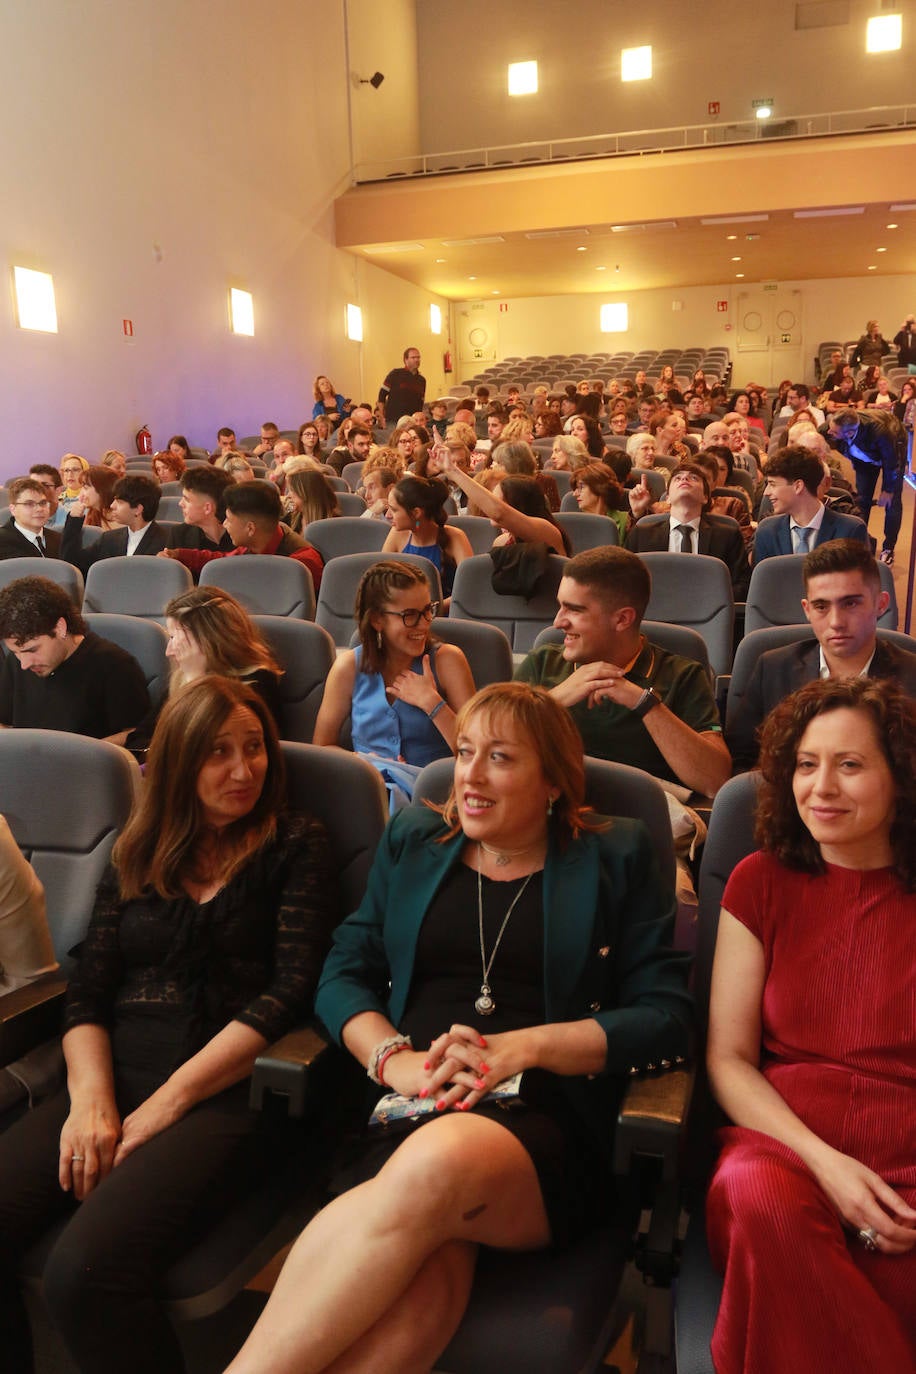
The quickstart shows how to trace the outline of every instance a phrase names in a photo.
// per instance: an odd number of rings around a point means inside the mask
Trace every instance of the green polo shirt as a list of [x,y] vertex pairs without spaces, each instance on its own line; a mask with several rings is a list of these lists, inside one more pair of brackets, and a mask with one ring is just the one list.
[[[644,640],[642,651],[625,677],[642,688],[653,687],[668,708],[698,734],[710,732],[721,733],[721,725],[708,675],[699,663],[666,651]],[[615,702],[603,700],[591,708],[585,700],[568,708],[580,732],[585,754],[641,768],[657,777],[674,782],[680,782],[656,746],[643,721],[635,718],[629,709]],[[567,680],[576,671],[576,665],[563,659],[562,645],[548,644],[530,653],[515,672],[515,679],[550,690]]]

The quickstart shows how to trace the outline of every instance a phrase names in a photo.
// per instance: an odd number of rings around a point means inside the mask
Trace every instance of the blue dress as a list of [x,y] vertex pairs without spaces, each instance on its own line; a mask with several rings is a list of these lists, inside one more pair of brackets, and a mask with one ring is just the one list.
[[445,559],[442,547],[437,543],[430,545],[415,545],[410,537],[401,552],[426,558],[436,567],[439,572],[442,585],[443,596],[448,598],[451,594],[455,575],[456,565],[453,561]]
[[[379,769],[388,787],[392,814],[411,799],[414,782],[422,768],[434,760],[451,756],[451,750],[434,723],[423,710],[402,700],[387,697],[383,674],[361,671],[362,645],[354,649],[356,669],[351,708],[351,735],[354,750]],[[439,687],[435,658],[437,648],[431,644],[428,651],[434,679]],[[415,674],[423,675],[422,656],[413,660],[410,667]]]

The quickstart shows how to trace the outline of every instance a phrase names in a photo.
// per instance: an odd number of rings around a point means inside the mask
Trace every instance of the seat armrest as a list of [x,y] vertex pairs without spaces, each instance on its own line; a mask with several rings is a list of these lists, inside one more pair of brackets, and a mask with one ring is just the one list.
[[695,1068],[686,1067],[631,1079],[619,1110],[615,1135],[615,1173],[626,1176],[633,1169],[636,1157],[651,1157],[661,1161],[661,1179],[671,1183],[677,1176],[686,1133],[686,1124],[695,1081]]
[[49,973],[0,997],[0,1064],[6,1065],[20,1058],[41,1043],[59,1034],[62,1009],[67,986],[67,979],[57,973]]
[[250,1094],[250,1106],[255,1110],[262,1110],[267,1096],[272,1094],[286,1098],[289,1117],[300,1119],[305,1116],[308,1103],[314,1096],[315,1069],[321,1060],[330,1057],[331,1046],[326,1036],[313,1025],[305,1025],[289,1033],[256,1059],[252,1076]]

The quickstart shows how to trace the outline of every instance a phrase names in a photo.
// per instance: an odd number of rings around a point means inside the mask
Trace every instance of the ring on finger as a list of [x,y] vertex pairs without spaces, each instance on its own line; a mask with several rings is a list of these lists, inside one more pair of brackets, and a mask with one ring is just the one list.
[[71,1164],[83,1163],[85,1157],[81,1155],[72,1155],[71,1158]]
[[875,1251],[879,1248],[877,1244],[878,1238],[878,1233],[874,1227],[868,1226],[859,1229],[857,1233],[859,1239],[867,1251]]

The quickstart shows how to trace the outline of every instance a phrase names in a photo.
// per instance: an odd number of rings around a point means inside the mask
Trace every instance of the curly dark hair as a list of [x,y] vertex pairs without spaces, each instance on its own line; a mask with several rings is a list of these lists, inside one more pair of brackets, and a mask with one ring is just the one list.
[[86,623],[65,588],[47,578],[39,576],[27,576],[13,581],[0,591],[0,639],[11,639],[17,646],[40,636],[53,634],[57,624],[63,618],[69,635],[84,635],[87,631]]
[[757,805],[756,839],[761,848],[777,857],[786,867],[810,873],[824,872],[824,862],[818,845],[800,818],[792,790],[798,745],[809,723],[819,715],[841,709],[859,710],[869,716],[894,780],[897,800],[890,835],[894,871],[907,891],[916,891],[916,704],[890,680],[851,678],[813,681],[785,699],[770,713],[761,731],[760,767],[763,778]]

